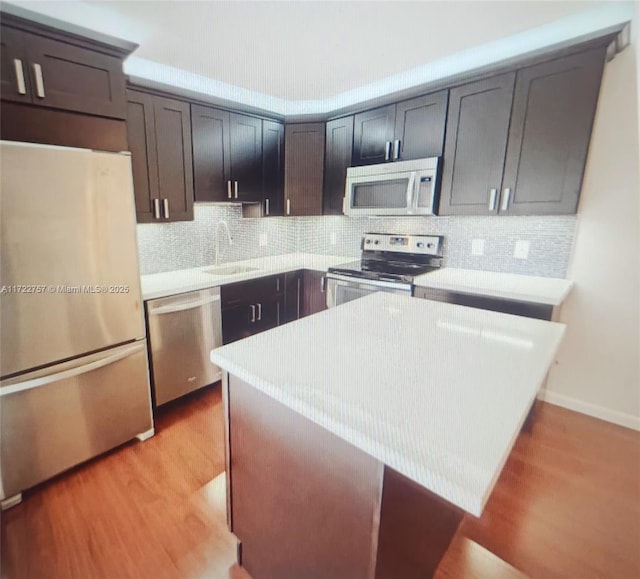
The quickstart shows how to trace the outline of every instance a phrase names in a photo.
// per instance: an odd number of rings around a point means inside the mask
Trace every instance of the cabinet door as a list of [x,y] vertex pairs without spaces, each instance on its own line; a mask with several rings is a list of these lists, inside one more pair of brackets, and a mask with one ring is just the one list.
[[263,120],[263,188],[264,200],[263,211],[265,216],[283,216],[284,174],[284,127],[282,123],[267,120]]
[[228,344],[237,340],[245,338],[252,335],[254,331],[255,308],[255,304],[243,303],[232,307],[223,309],[222,312],[222,323],[223,343]]
[[229,199],[232,189],[228,186],[230,177],[229,116],[228,112],[213,108],[196,105],[191,105],[194,193],[195,201],[225,201]]
[[346,172],[351,163],[353,143],[353,136],[354,116],[327,121],[326,130],[323,199],[323,215],[343,215],[343,198],[345,194]]
[[287,323],[299,319],[303,316],[303,300],[304,296],[303,287],[303,270],[291,272],[285,273],[285,294],[283,322]]
[[1,99],[20,102],[32,102],[28,64],[26,60],[25,33],[6,26],[1,26],[0,45],[1,50],[0,55],[1,66],[0,73],[0,83]]
[[253,334],[268,330],[278,326],[283,320],[284,296],[272,295],[260,299],[255,303],[256,311],[256,320],[254,323],[254,329]]
[[262,119],[234,113],[230,113],[230,138],[231,176],[235,201],[252,201],[261,202],[263,197],[262,184]]
[[325,127],[323,123],[287,124],[285,130],[285,215],[322,215],[323,168]]
[[515,73],[509,73],[465,85],[451,90],[450,94],[443,167],[443,172],[439,215],[472,214],[497,214],[508,133]]
[[35,35],[26,34],[26,43],[33,93],[33,102],[49,107],[69,110],[113,118],[126,118],[125,78],[122,68],[122,62],[119,58]]
[[518,71],[503,182],[503,195],[510,188],[510,199],[503,198],[500,210],[512,214],[563,214],[576,213],[605,58],[605,48],[601,47],[584,53],[550,61]]
[[188,103],[160,97],[154,97],[154,115],[157,155],[157,165],[159,192],[159,196],[161,200],[163,221],[170,221],[193,220],[193,185],[190,112]]
[[327,274],[314,270],[304,270],[303,283],[304,294],[303,303],[303,316],[311,315],[327,309],[326,298],[326,293],[323,288],[323,277]]
[[[131,153],[136,213],[138,222],[148,222],[155,221],[154,210],[154,200],[159,198],[154,115],[153,95],[129,90],[127,94],[127,130],[129,149]],[[158,204],[158,219],[160,215],[160,210]]]
[[[393,155],[395,160],[408,160],[442,156],[443,152],[448,94],[448,90],[438,92],[398,103],[396,107],[395,133]],[[395,144],[399,139],[399,147]]]
[[352,164],[354,166],[382,163],[391,160],[391,145],[394,134],[396,104],[356,114],[354,118],[354,138]]

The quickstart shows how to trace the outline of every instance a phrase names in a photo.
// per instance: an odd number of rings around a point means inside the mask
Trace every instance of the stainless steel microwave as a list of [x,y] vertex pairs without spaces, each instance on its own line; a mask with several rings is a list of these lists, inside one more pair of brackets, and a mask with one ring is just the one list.
[[439,157],[348,168],[343,209],[344,214],[350,216],[421,215],[434,215],[439,182]]

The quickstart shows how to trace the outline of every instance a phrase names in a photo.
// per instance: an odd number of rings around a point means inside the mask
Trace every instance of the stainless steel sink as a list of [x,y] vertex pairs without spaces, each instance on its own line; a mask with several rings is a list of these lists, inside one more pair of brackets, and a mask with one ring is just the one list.
[[228,266],[218,266],[204,271],[204,273],[215,275],[233,275],[242,273],[246,273],[259,270],[259,268],[244,266],[237,266],[232,265]]

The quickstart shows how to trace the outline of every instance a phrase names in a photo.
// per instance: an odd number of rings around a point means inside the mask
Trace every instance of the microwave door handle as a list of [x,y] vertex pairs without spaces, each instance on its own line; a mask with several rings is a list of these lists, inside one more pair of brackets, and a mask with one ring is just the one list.
[[406,199],[407,208],[410,212],[414,205],[415,184],[416,180],[416,172],[411,172],[409,180],[406,195]]

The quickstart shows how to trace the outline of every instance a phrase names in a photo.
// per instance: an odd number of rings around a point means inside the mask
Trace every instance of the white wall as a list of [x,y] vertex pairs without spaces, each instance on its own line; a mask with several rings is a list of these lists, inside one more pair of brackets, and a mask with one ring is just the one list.
[[567,331],[556,364],[551,370],[547,384],[546,400],[585,413],[640,430],[640,193],[639,144],[638,61],[640,57],[638,33],[633,29],[640,23],[638,8],[632,26],[632,44],[606,66],[600,96],[580,203],[573,255],[567,276],[575,281],[575,287],[562,309],[559,320],[567,324]]

